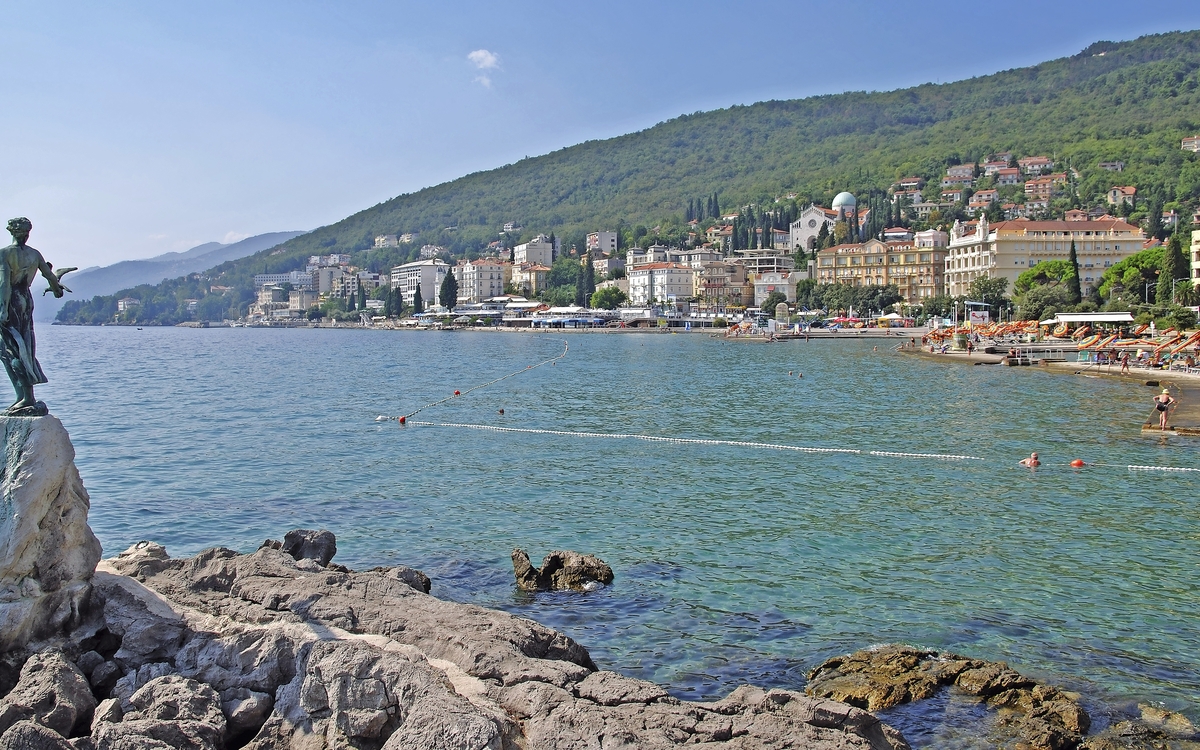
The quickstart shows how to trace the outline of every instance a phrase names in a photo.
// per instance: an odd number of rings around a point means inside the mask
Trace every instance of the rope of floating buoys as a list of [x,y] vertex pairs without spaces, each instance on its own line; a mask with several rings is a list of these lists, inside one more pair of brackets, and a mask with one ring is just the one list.
[[490,386],[507,379],[534,369],[544,365],[553,363],[567,355],[570,343],[566,340],[562,340],[564,347],[562,353],[557,356],[536,364],[527,366],[519,370],[471,388],[462,392],[455,390],[452,395],[418,408],[410,413],[396,417],[380,416],[376,418],[376,422],[395,420],[402,424],[406,424],[408,420],[420,412],[480,389]]
[[509,433],[550,435],[585,438],[638,440],[676,444],[710,445],[757,448],[807,453],[830,454],[871,455],[885,457],[919,458],[953,460],[985,460],[978,457],[963,455],[874,451],[865,451],[858,449],[799,446],[761,442],[655,436],[632,433],[604,433],[507,427],[477,424],[455,423],[411,422],[415,426],[469,429]]

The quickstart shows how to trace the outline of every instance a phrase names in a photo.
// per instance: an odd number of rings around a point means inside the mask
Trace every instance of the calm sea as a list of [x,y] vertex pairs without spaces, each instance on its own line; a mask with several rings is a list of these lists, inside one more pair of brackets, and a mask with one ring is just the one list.
[[[42,326],[38,353],[51,382],[38,392],[70,431],[92,503],[90,521],[109,556],[142,538],[160,541],[177,557],[219,544],[246,552],[294,527],[328,528],[338,535],[338,561],[356,567],[404,563],[428,572],[438,596],[513,611],[555,627],[584,643],[600,666],[666,684],[680,698],[714,699],[741,683],[798,688],[806,671],[828,656],[884,642],[904,642],[1008,661],[1022,671],[1084,693],[1098,715],[1147,698],[1200,719],[1200,599],[1197,595],[1197,473],[1129,471],[1128,464],[1200,468],[1195,443],[1142,437],[1153,390],[1105,380],[1008,368],[942,364],[896,354],[884,342],[842,341],[751,345],[696,335],[571,335],[566,358],[422,412],[419,419],[441,423],[758,442],[864,451],[860,453],[807,453],[725,445],[653,442],[376,423],[376,415],[397,415],[557,355],[565,337],[548,334],[434,333],[332,330],[71,328]],[[518,546],[536,559],[561,547],[597,554],[614,567],[616,584],[592,595],[522,595],[514,590],[509,555]],[[868,451],[965,454],[985,460],[965,461],[871,455]],[[918,745],[949,744],[942,732],[909,728]],[[1034,449],[1048,464],[1034,473],[1015,464]],[[1065,466],[1076,457],[1096,465],[1080,471]],[[950,723],[956,708],[930,704]]]

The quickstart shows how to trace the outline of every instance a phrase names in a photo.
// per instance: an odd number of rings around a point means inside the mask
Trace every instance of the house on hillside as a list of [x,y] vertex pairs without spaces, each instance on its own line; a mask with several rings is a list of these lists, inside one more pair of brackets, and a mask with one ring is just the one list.
[[1100,162],[1097,166],[1102,170],[1118,172],[1123,172],[1125,165],[1124,161],[1108,161],[1104,162]]
[[1022,173],[1029,175],[1033,175],[1040,174],[1044,171],[1053,168],[1054,163],[1049,157],[1043,156],[1034,156],[1022,158],[1017,160],[1018,166]]
[[1006,167],[997,170],[995,173],[996,184],[1000,186],[1013,185],[1019,185],[1022,181],[1022,176],[1020,170],[1016,168],[1010,168]]
[[1135,186],[1114,186],[1107,192],[1107,202],[1111,205],[1119,205],[1123,202],[1127,202],[1133,204],[1136,198],[1137,190]]
[[1182,139],[1182,149],[1193,152],[1200,152],[1200,135],[1196,135],[1194,136],[1186,137]]

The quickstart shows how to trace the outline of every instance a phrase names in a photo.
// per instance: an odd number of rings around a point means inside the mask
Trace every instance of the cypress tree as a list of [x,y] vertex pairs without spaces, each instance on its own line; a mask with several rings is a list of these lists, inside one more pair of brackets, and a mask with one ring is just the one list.
[[595,270],[589,253],[585,257],[585,266],[583,270],[583,285],[585,301],[584,307],[590,301],[592,294],[596,291],[595,276]]
[[421,292],[420,284],[419,281],[414,292],[413,303],[413,314],[415,315],[424,312],[424,304]]
[[439,292],[439,300],[442,306],[451,311],[456,306],[457,300],[458,284],[454,273],[448,271],[441,285]]
[[384,317],[392,317],[394,313],[392,305],[393,299],[393,294],[391,290],[389,290],[386,295],[384,301]]
[[1082,300],[1080,280],[1080,269],[1078,261],[1076,244],[1073,238],[1070,247],[1069,260],[1074,274],[1068,278],[1067,289],[1072,304],[1079,304]]
[[718,197],[715,192],[712,197],[712,216],[715,218],[719,218],[720,214],[720,210],[719,206]]
[[356,297],[354,294],[347,294],[347,311],[355,311],[356,307],[355,303]]
[[1172,293],[1175,280],[1188,277],[1189,273],[1188,265],[1183,253],[1179,233],[1174,233],[1170,238],[1164,250],[1163,257],[1156,290],[1156,300],[1159,305],[1167,306],[1172,304]]
[[359,310],[366,310],[366,291],[360,280],[360,284],[359,284],[357,305]]

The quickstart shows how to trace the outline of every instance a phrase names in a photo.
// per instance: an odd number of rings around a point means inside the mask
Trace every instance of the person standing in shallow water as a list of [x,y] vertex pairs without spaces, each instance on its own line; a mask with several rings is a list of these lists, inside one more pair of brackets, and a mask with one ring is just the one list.
[[61,298],[68,289],[61,284],[61,277],[74,268],[64,269],[56,273],[38,251],[26,244],[33,225],[26,217],[9,220],[7,227],[14,240],[12,244],[0,250],[0,358],[16,392],[17,399],[4,414],[11,416],[39,416],[48,413],[45,405],[35,400],[33,386],[48,382],[35,356],[35,342],[33,326],[33,300],[30,287],[39,270],[49,283],[48,291]]

